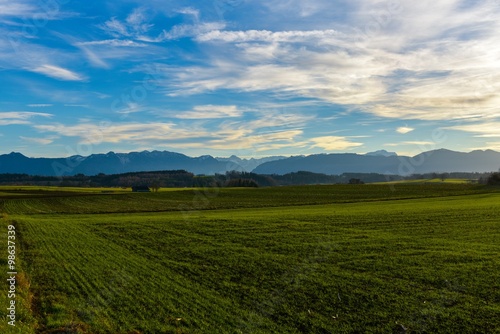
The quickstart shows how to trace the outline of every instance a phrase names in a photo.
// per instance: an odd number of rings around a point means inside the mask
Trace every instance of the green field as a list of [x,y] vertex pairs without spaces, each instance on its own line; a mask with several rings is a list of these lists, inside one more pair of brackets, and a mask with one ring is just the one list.
[[[1,226],[3,243],[0,261],[7,272],[7,225],[14,224],[17,233],[18,301],[16,328],[11,328],[4,319],[0,324],[0,333],[500,333],[500,193],[497,189],[474,185],[446,183],[419,184],[309,186],[248,189],[188,189],[146,194],[63,191],[59,189],[30,190],[0,189]],[[2,292],[0,299],[2,317],[6,320],[7,294]]]
[[374,183],[377,184],[402,184],[421,183],[444,183],[465,184],[477,184],[479,180],[463,179],[454,179],[450,178],[444,179],[435,178],[433,179],[426,179],[404,180],[400,181],[378,182]]
[[472,184],[476,183],[477,185],[478,181],[476,180],[466,179],[450,178],[442,179],[438,178],[434,178],[432,179],[421,179],[407,180],[395,181],[376,183],[379,184],[404,184],[425,183],[439,183],[466,184]]

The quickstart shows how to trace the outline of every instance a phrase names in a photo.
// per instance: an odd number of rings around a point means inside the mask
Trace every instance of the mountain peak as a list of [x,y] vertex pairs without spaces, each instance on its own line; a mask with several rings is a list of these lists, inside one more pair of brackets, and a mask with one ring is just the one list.
[[12,152],[6,156],[9,156],[7,157],[16,158],[27,158],[26,156],[21,153],[17,152]]
[[385,156],[383,157],[397,156],[397,153],[395,152],[389,152],[383,149],[382,150],[378,150],[373,152],[366,153],[365,155],[368,156]]

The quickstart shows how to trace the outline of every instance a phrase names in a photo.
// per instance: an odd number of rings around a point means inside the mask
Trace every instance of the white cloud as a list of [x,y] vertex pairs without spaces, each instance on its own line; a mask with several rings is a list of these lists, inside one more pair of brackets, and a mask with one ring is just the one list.
[[415,129],[405,126],[406,127],[400,127],[396,129],[396,133],[397,132],[401,134],[406,134],[411,132],[415,130]]
[[225,24],[221,22],[201,22],[203,23],[189,24],[182,24],[172,27],[170,31],[164,31],[162,35],[159,39],[159,41],[166,40],[173,40],[188,37],[193,37],[204,34],[211,31],[225,28]]
[[443,129],[462,131],[477,134],[477,137],[490,138],[496,137],[500,137],[500,121],[491,121],[489,122],[476,122],[467,124],[467,123],[463,124],[444,127]]
[[58,137],[40,138],[36,138],[20,136],[19,138],[27,142],[36,144],[47,145],[53,143],[55,139],[59,138]]
[[47,65],[42,65],[32,69],[31,70],[38,73],[51,77],[55,79],[67,81],[81,81],[86,80],[82,76],[76,73],[66,69],[57,66]]
[[[354,56],[345,50],[336,49],[329,46],[332,42],[328,37],[338,35],[333,31],[293,32],[276,33],[252,31],[248,32],[225,33],[217,32],[209,38],[218,36],[229,41],[267,40],[268,45],[251,43],[232,45],[225,54],[231,54],[231,58],[218,55],[209,67],[194,67],[176,72],[169,69],[179,87],[173,94],[193,94],[220,89],[231,89],[241,91],[273,91],[280,94],[296,95],[315,98],[330,102],[342,104],[356,104],[372,102],[385,93],[384,88],[379,77],[387,73],[391,64],[366,55]],[[293,39],[298,39],[302,42],[306,40],[315,45],[326,43],[324,50],[309,49],[300,43],[295,43]],[[291,42],[285,45],[275,44],[279,41]],[[312,40],[313,36],[319,40]]]
[[[205,32],[193,31],[196,40],[208,48],[211,58],[201,66],[167,70],[169,93],[173,95],[192,94],[228,89],[240,92],[270,91],[280,96],[298,96],[317,99],[329,103],[340,104],[385,118],[432,120],[445,120],[480,115],[487,117],[497,113],[497,107],[500,102],[500,65],[498,58],[500,47],[496,41],[500,23],[499,7],[490,1],[469,4],[466,9],[459,0],[447,0],[438,4],[426,0],[422,2],[405,2],[392,4],[357,1],[352,4],[353,9],[349,12],[351,24],[358,24],[358,30],[325,24],[325,29],[271,31],[267,30],[240,30],[230,31],[213,28]],[[315,14],[319,22],[327,16],[320,9],[333,6],[330,2],[314,1],[310,7],[310,12]],[[268,6],[274,9],[284,4],[296,13],[300,4],[294,1],[274,2]]]
[[500,133],[492,134],[494,133],[488,133],[490,134],[485,134],[477,135],[474,137],[481,138],[495,138],[500,137]]
[[435,142],[427,141],[406,141],[402,143],[408,145],[426,146],[435,146],[436,144]]
[[232,105],[227,106],[221,105],[204,105],[200,106],[195,106],[192,111],[177,114],[177,118],[188,119],[211,119],[233,117],[239,117],[243,115],[243,112],[236,107],[238,106]]
[[86,108],[90,108],[90,106],[86,104],[64,104],[65,107],[71,107]]
[[[113,39],[77,42],[73,42],[73,45],[81,50],[84,56],[93,66],[107,69],[111,68],[114,60],[123,60],[141,62],[147,61],[153,54],[160,55],[165,55],[165,49],[160,46],[152,45],[148,43],[139,42],[126,38],[128,39]],[[146,38],[142,38],[144,41]]]
[[322,137],[316,137],[309,140],[313,143],[312,147],[318,147],[328,151],[342,151],[358,147],[363,145],[363,143],[353,142],[348,139],[348,137],[334,136],[324,136]]
[[[4,24],[23,28],[19,29],[24,34],[29,34],[32,32],[38,33],[37,28],[41,28],[45,23],[47,21],[54,20],[58,20],[75,17],[79,15],[79,13],[73,12],[67,12],[63,11],[63,5],[58,3],[57,1],[44,3],[31,0],[18,0],[14,1],[8,0],[0,0],[0,22]],[[5,16],[7,20],[3,19]]]
[[33,112],[21,111],[8,111],[6,112],[0,112],[0,119],[29,119],[29,118],[38,116],[41,117],[50,117],[54,116],[52,114],[42,113]]
[[41,108],[47,107],[51,107],[54,105],[52,104],[29,104],[26,106],[30,107]]
[[112,124],[108,126],[103,126],[87,123],[82,123],[77,125],[50,124],[46,125],[35,125],[34,128],[40,131],[56,133],[61,136],[72,137],[78,137],[82,142],[86,143],[99,144],[104,142],[109,143],[119,143],[125,141],[132,141],[165,140],[169,138],[195,138],[197,135],[187,130],[182,130],[176,129],[174,123],[124,123]]
[[117,113],[126,114],[142,112],[150,110],[149,108],[134,102],[129,102],[125,107],[117,111]]
[[85,56],[89,61],[90,63],[96,67],[104,68],[106,69],[110,68],[110,65],[103,59],[102,55],[99,55],[90,48],[85,46],[80,46],[79,48],[81,49]]
[[24,16],[31,14],[35,11],[35,7],[27,3],[28,2],[18,1],[14,2],[9,0],[0,0],[0,16],[11,16],[15,17]]
[[137,8],[127,17],[126,21],[133,32],[138,35],[148,33],[149,29],[154,25],[146,23],[148,20],[144,8]]
[[42,117],[49,118],[53,116],[52,114],[21,111],[10,111],[6,112],[0,112],[0,126],[17,124],[15,125],[24,124],[31,124],[30,119],[36,117]]
[[191,7],[187,7],[179,9],[175,12],[182,14],[189,15],[193,16],[196,21],[200,20],[199,19],[200,13],[198,9]]
[[317,0],[310,1],[296,0],[268,0],[263,3],[267,10],[276,15],[281,15],[295,19],[296,17],[301,18],[307,18],[313,16],[320,16],[326,12],[331,12],[331,1]]
[[[0,52],[0,68],[20,71],[34,71],[50,73],[57,75],[60,68],[52,64],[55,58],[60,63],[70,64],[75,61],[75,55],[63,48],[53,48],[46,46],[41,43],[36,43],[36,38],[30,38],[22,34],[17,34],[18,30],[4,31],[0,27],[0,48],[3,52]],[[60,73],[59,76],[67,76],[69,73]],[[77,76],[73,76],[75,79]]]
[[140,7],[135,9],[123,20],[113,17],[102,24],[98,25],[99,28],[109,35],[113,37],[112,39],[99,39],[87,41],[76,41],[70,37],[67,38],[73,45],[81,50],[85,58],[94,66],[100,68],[109,69],[113,67],[113,60],[119,59],[128,61],[145,62],[150,61],[152,55],[157,55],[162,58],[165,57],[166,49],[157,44],[163,40],[163,34],[156,33],[153,37],[151,30],[155,27],[150,21],[151,16],[144,7]]
[[103,24],[99,25],[98,27],[108,34],[116,38],[122,38],[124,37],[147,41],[151,40],[151,38],[147,36],[148,33],[154,25],[149,23],[149,18],[146,13],[146,9],[142,7],[133,10],[124,21],[120,21],[114,16]]
[[132,40],[109,39],[108,39],[106,40],[99,40],[95,41],[79,42],[75,43],[76,46],[100,46],[121,47],[147,47],[148,45],[144,43],[139,43]]
[[321,41],[322,43],[327,42],[329,44],[342,43],[339,37],[344,35],[334,30],[293,31],[288,31],[274,32],[266,30],[231,31],[223,31],[214,29],[208,32],[199,34],[196,39],[201,42],[207,42],[218,41],[228,43],[264,42],[270,43],[283,42],[291,43],[294,42],[309,42],[313,39]]
[[114,37],[131,36],[125,24],[124,24],[115,18],[114,17],[102,24],[100,27],[109,34]]

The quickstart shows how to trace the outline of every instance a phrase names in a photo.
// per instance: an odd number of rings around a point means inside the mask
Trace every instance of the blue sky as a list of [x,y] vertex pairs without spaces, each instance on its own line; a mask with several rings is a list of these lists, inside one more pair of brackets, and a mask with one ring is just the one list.
[[382,149],[410,155],[441,147],[461,151],[480,149],[500,150],[500,3],[496,1],[423,0],[418,2],[402,0],[374,1],[290,0],[140,1],[0,0],[0,154],[16,151],[32,157],[57,157],[98,153],[152,150],[170,150],[193,156],[200,155],[258,157],[263,156],[347,152],[362,153]]

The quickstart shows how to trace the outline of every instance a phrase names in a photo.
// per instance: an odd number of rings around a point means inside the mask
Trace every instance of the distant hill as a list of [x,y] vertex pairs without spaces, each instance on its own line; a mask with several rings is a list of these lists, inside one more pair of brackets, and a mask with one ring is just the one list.
[[246,172],[253,168],[252,172],[259,174],[280,175],[302,171],[332,175],[340,175],[346,173],[372,173],[398,175],[422,174],[429,173],[474,172],[486,172],[497,171],[500,167],[500,153],[490,150],[465,153],[441,149],[422,153],[413,157],[399,156],[383,150],[363,155],[350,153],[336,154],[319,154],[307,156],[279,157],[271,157],[259,159],[243,159],[233,156],[226,158],[215,158],[209,155],[197,157],[190,157],[179,153],[164,151],[150,151],[123,153],[94,154],[87,157],[75,156],[64,158],[29,158],[20,153],[13,153],[0,155],[0,173],[13,173],[49,176],[61,176],[82,174],[86,175],[109,174],[149,171],[182,170],[195,174],[213,175],[217,173],[222,174],[233,170]]
[[480,151],[475,151],[468,153],[457,152],[444,149],[440,149],[422,153],[413,157],[390,155],[386,155],[333,154],[320,154],[307,156],[293,157],[281,160],[264,163],[253,170],[254,173],[263,174],[277,174],[281,175],[294,172],[305,171],[330,175],[348,173],[374,173],[404,175],[447,172],[486,172],[495,171],[500,168],[500,153],[492,150]]

